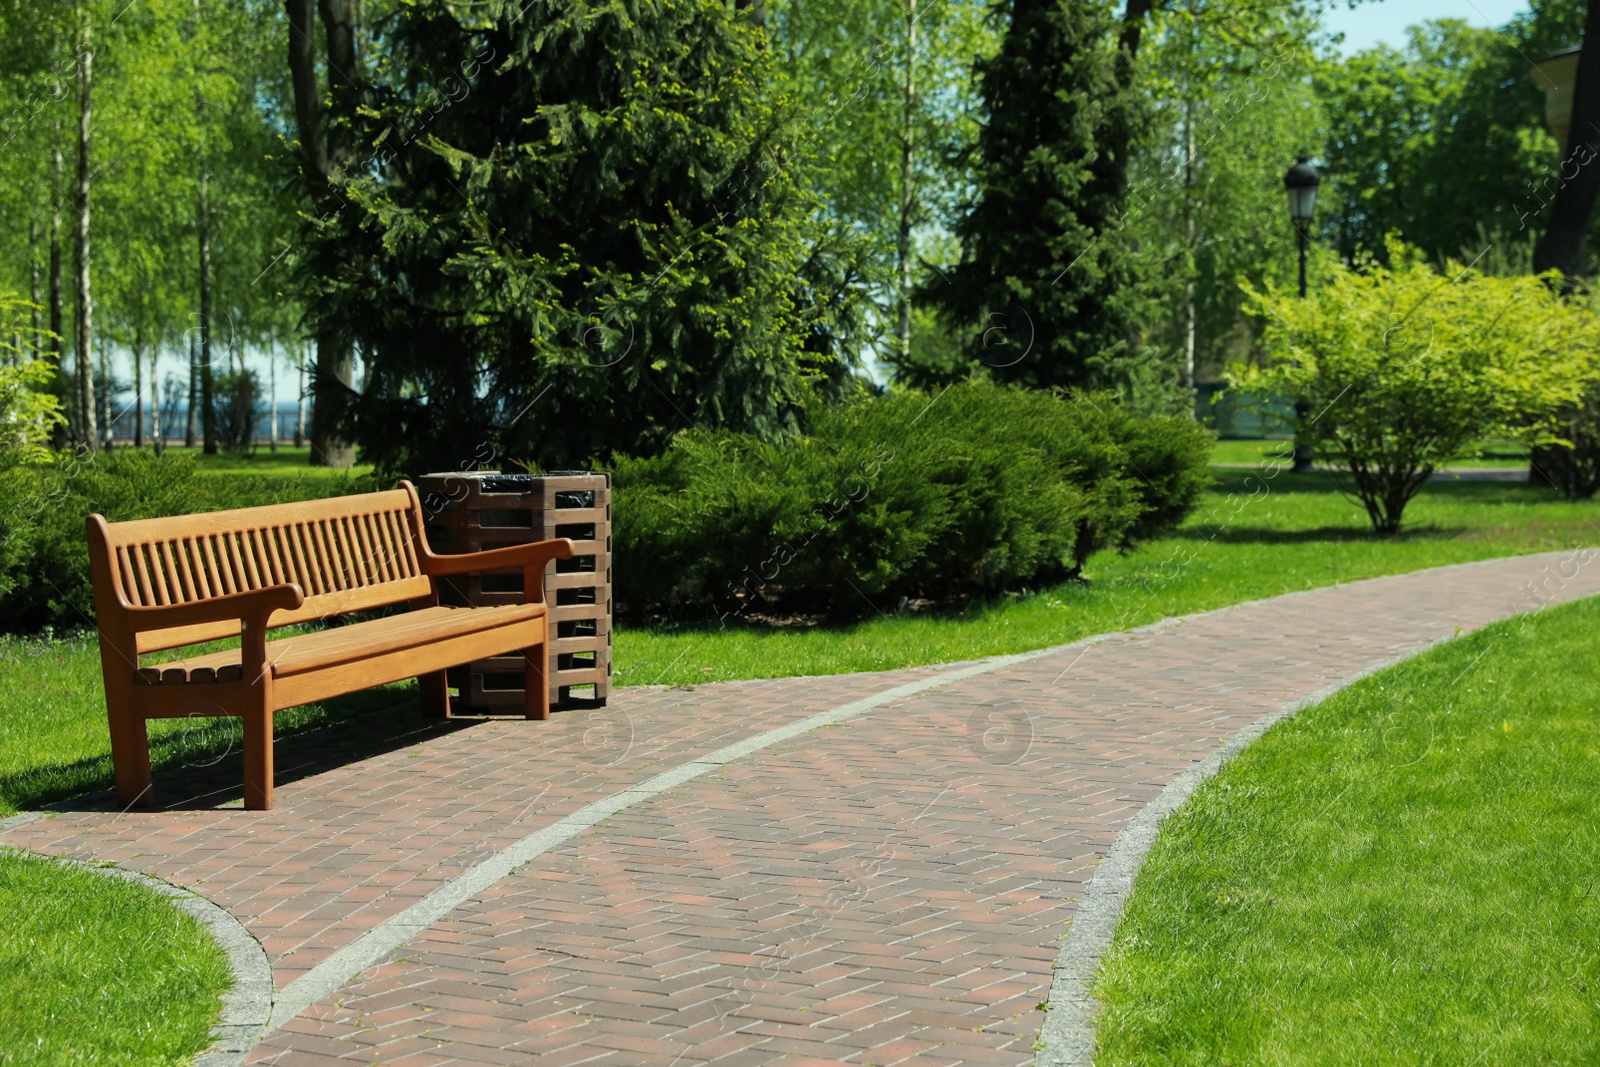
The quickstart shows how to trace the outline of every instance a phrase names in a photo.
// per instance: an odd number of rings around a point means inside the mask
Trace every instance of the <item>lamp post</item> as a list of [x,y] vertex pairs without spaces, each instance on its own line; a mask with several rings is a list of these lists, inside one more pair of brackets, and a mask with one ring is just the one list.
[[[1284,184],[1288,199],[1290,217],[1297,234],[1299,257],[1299,295],[1303,300],[1307,295],[1307,263],[1310,227],[1314,214],[1320,177],[1315,168],[1311,166],[1307,157],[1301,156],[1285,175]],[[1298,425],[1291,473],[1304,473],[1313,469],[1310,448],[1303,443]],[[1297,420],[1301,424],[1309,414],[1309,408],[1303,400],[1295,404]]]
[[1300,293],[1301,299],[1306,297],[1306,269],[1310,227],[1314,214],[1320,177],[1315,168],[1310,165],[1307,157],[1301,156],[1298,161],[1285,175],[1284,184],[1288,196],[1290,217],[1298,236]]

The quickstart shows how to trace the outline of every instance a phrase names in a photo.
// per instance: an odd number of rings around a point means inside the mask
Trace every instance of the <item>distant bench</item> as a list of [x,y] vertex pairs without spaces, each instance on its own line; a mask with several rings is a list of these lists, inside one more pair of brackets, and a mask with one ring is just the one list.
[[[549,718],[549,691],[545,676],[549,635],[543,581],[548,562],[573,557],[574,545],[566,538],[459,555],[435,555],[426,542],[419,499],[408,481],[395,490],[299,503],[115,523],[93,514],[87,528],[117,793],[122,805],[153,802],[146,719],[198,716],[237,716],[243,720],[245,807],[262,811],[273,807],[273,712],[414,676],[419,680],[424,711],[437,717],[450,715],[446,668],[491,656],[524,653],[527,718]],[[438,582],[449,575],[517,569],[523,571],[523,603],[478,607],[441,605]],[[398,604],[410,605],[404,612],[268,642],[268,629]],[[237,635],[241,648],[144,666],[140,655]]]

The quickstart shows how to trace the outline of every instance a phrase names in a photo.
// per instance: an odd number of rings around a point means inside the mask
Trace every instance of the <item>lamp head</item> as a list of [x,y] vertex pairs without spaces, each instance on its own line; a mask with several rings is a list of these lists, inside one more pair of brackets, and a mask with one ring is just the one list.
[[1320,177],[1317,171],[1309,162],[1308,157],[1302,156],[1294,166],[1289,169],[1284,178],[1284,185],[1288,196],[1290,216],[1297,228],[1303,229],[1308,226],[1314,216],[1317,193]]

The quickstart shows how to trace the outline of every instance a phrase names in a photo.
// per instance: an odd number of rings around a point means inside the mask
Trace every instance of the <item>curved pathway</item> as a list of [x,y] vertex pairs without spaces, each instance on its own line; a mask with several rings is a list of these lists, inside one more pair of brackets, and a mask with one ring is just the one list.
[[80,809],[0,831],[0,844],[118,863],[185,886],[230,909],[265,946],[277,988],[274,1027],[249,1058],[259,1064],[546,1064],[1031,1063],[1058,947],[1087,883],[1121,829],[1170,783],[1275,709],[1453,634],[1550,603],[1600,593],[1600,569],[1589,554],[1565,552],[1454,567],[1294,594],[1038,653],[975,664],[860,675],[622,691],[605,710],[561,713],[547,723],[500,720],[419,727],[409,708],[371,713],[339,728],[279,743],[279,806],[268,814],[239,811],[233,761],[157,780],[173,810],[153,814]]

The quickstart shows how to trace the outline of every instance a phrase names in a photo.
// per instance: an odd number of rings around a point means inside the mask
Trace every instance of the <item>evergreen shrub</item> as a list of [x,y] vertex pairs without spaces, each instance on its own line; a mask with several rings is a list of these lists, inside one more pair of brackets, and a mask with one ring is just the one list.
[[1133,416],[1104,395],[1067,395],[972,382],[935,394],[910,391],[811,412],[809,434],[768,442],[733,432],[684,432],[660,456],[644,459],[615,458],[615,599],[624,615],[713,615],[725,620],[763,604],[853,617],[902,596],[946,600],[1078,577],[1090,556],[1105,548],[1125,549],[1182,521],[1205,488],[1211,435],[1189,418]]
[[47,626],[58,628],[93,626],[93,590],[89,572],[85,518],[96,511],[112,522],[255,506],[378,489],[369,479],[297,479],[202,473],[196,458],[171,453],[159,457],[144,449],[122,449],[97,454],[78,452],[58,454],[51,463],[13,472],[16,509],[31,516],[28,525],[13,529],[0,559],[7,571],[0,578],[0,623],[6,630],[31,631]]

